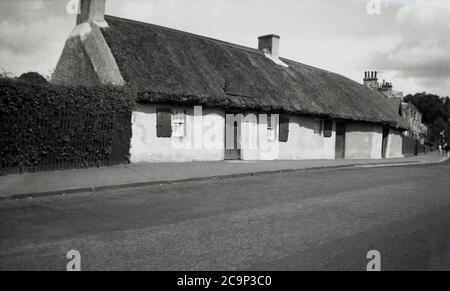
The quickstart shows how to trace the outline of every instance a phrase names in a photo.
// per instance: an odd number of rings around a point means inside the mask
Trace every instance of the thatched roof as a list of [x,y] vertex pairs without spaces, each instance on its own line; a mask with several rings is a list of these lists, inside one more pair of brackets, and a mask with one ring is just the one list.
[[388,102],[389,102],[393,110],[397,112],[401,117],[402,111],[402,98],[396,97],[394,98],[388,98]]
[[391,106],[387,98],[383,95],[340,75],[282,58],[289,67],[279,66],[264,56],[261,51],[159,26],[106,16],[109,27],[101,30],[117,62],[123,77],[127,83],[137,90],[139,102],[161,102],[173,104],[193,104],[230,109],[236,109],[279,112],[313,115],[386,124],[395,127],[403,127],[401,119]]

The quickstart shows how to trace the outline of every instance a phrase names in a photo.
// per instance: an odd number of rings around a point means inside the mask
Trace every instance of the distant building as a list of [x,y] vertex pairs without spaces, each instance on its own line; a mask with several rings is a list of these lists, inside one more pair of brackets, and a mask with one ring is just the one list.
[[428,127],[422,123],[422,113],[418,110],[416,106],[410,102],[402,102],[402,116],[407,124],[409,125],[410,129],[403,134],[414,138],[420,140],[421,144],[424,144],[428,133]]
[[377,91],[381,93],[389,99],[391,104],[396,111],[397,109],[399,113],[403,118],[403,119],[410,128],[404,132],[404,136],[410,137],[420,141],[421,145],[425,143],[428,132],[428,127],[422,123],[422,114],[417,107],[410,102],[403,102],[403,92],[393,90],[393,84],[384,80],[381,84],[378,80],[378,71],[366,71],[364,77],[364,85],[375,91]]
[[376,71],[367,71],[369,72],[365,72],[364,83],[364,85],[372,89],[372,90],[376,90],[380,92],[384,95],[389,98],[403,98],[403,92],[393,90],[393,84],[385,81],[384,79],[382,83],[378,83],[378,72]]

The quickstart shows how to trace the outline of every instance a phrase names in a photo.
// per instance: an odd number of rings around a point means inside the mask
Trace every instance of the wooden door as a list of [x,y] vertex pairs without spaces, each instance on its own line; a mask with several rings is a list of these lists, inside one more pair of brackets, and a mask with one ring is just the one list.
[[336,159],[344,159],[345,157],[345,139],[346,127],[344,123],[336,123],[336,138],[335,155]]
[[389,128],[383,128],[382,146],[382,157],[384,160],[387,156],[387,150],[389,134]]
[[[239,126],[237,121],[234,121],[233,124],[226,124],[225,143],[225,160],[240,160],[241,158],[241,153],[239,139],[240,139],[239,130]],[[233,138],[233,142],[232,142],[228,140],[229,138]],[[231,143],[232,147],[231,149],[230,147],[226,145],[230,145]],[[232,135],[229,135],[231,131]]]

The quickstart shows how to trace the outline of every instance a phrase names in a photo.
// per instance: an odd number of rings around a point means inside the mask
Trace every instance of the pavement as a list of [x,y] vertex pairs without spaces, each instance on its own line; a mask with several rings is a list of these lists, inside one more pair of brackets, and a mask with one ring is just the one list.
[[314,160],[292,161],[231,161],[176,163],[147,163],[123,165],[108,167],[21,174],[0,176],[0,200],[11,199],[21,199],[35,197],[70,194],[84,192],[92,192],[104,190],[183,182],[197,180],[218,179],[249,175],[260,175],[273,173],[325,168],[334,168],[354,166],[380,166],[410,164],[434,163],[444,161],[437,151],[429,154],[396,159],[378,160]]
[[442,163],[376,168],[350,167],[343,169],[324,169],[239,177],[228,179],[197,181],[123,189],[115,189],[69,195],[4,201],[0,201],[0,270],[65,270],[69,261],[66,256],[69,250],[77,250],[81,255],[81,270],[154,270],[199,271],[332,270],[365,270],[369,261],[366,257],[369,250],[377,250],[381,255],[381,270],[450,270],[450,162]]

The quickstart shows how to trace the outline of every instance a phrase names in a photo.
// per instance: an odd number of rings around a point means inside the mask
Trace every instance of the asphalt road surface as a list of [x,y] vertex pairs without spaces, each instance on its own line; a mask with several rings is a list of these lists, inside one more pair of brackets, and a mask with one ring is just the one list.
[[81,252],[81,270],[366,270],[368,250],[376,250],[381,253],[381,270],[450,270],[450,163],[432,165],[379,168],[360,168],[310,171],[150,187],[24,200],[0,202],[0,270],[65,270],[68,260],[65,256],[70,249]]

